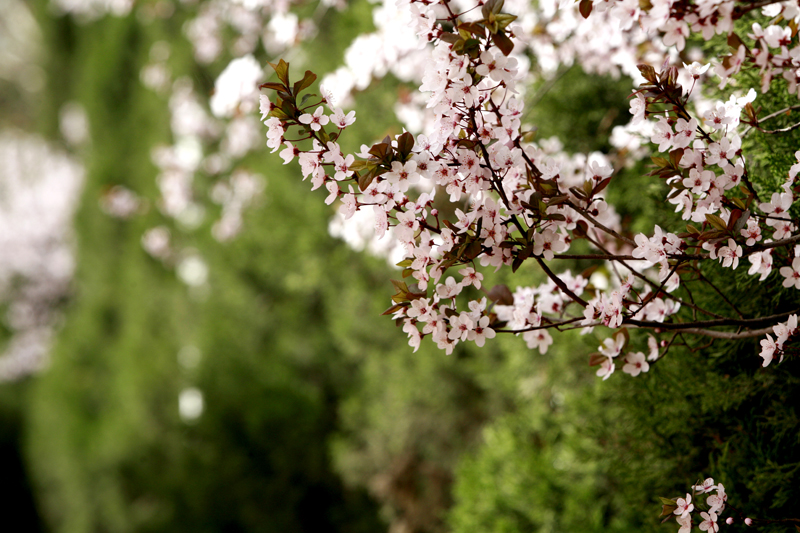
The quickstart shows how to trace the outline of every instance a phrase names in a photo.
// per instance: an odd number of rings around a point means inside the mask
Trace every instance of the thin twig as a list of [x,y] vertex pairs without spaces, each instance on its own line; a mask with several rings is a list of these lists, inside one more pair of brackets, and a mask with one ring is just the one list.
[[728,318],[715,320],[697,321],[681,323],[676,323],[633,320],[635,319],[623,318],[623,322],[640,327],[668,330],[680,330],[684,331],[701,328],[720,326],[734,326],[749,327],[778,322],[792,314],[800,313],[800,309],[764,317],[735,319]]
[[623,236],[599,222],[583,209],[574,204],[571,200],[568,200],[563,203],[572,208],[595,225],[595,227],[602,229],[603,231],[616,238],[633,246],[637,246],[633,240]]
[[570,297],[574,301],[578,303],[583,307],[587,307],[589,304],[570,290],[562,280],[549,269],[544,261],[540,257],[535,257],[540,266],[543,270],[559,289]]

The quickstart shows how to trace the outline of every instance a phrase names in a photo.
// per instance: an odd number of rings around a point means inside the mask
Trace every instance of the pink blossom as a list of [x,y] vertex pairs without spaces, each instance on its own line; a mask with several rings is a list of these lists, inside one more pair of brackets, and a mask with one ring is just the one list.
[[688,516],[694,508],[694,505],[691,503],[692,499],[691,495],[687,493],[685,498],[677,498],[676,502],[677,506],[673,513],[682,517]]
[[717,522],[717,515],[714,511],[709,513],[701,512],[701,518],[703,518],[703,522],[699,526],[700,531],[708,531],[712,533],[715,533],[719,531],[719,528]]
[[693,490],[699,493],[708,493],[716,489],[713,478],[706,478],[701,484],[692,486]]
[[547,331],[543,329],[541,329],[523,333],[523,337],[530,349],[538,348],[541,354],[545,354],[547,351],[549,346],[553,343],[553,339]]
[[615,367],[614,361],[610,358],[606,358],[601,364],[599,369],[597,370],[596,375],[603,378],[603,380],[607,380],[610,376],[610,375],[614,373]]
[[[632,352],[627,354],[625,359],[626,363],[623,367],[623,372],[627,373],[634,377],[638,376],[641,373],[649,371],[649,365],[645,358],[644,354],[641,352]],[[687,494],[688,502],[691,502],[691,497]],[[680,504],[681,499],[677,500]]]
[[800,289],[800,257],[796,257],[792,260],[791,267],[785,266],[780,268],[779,272],[785,279],[782,284],[784,288],[789,288],[793,286],[797,289]]
[[333,114],[330,115],[330,120],[333,125],[340,129],[343,129],[355,122],[355,111],[351,111],[346,114],[340,108],[336,108]]
[[323,107],[319,106],[313,114],[306,113],[300,116],[298,120],[303,124],[309,125],[312,130],[316,131],[320,131],[322,127],[329,123],[329,117],[323,114],[324,112]]

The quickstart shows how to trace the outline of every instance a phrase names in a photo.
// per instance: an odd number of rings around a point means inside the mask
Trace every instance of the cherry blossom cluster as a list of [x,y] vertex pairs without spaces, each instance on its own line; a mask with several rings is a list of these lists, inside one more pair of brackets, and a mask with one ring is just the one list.
[[792,314],[787,321],[773,326],[773,332],[777,338],[773,339],[768,333],[765,339],[760,342],[762,349],[759,355],[764,359],[762,366],[767,367],[776,356],[780,356],[779,363],[783,360],[785,353],[787,340],[788,342],[798,333],[797,322],[797,315]]
[[[689,101],[695,83],[709,68],[696,62],[684,68],[691,87],[682,87],[678,68],[639,66],[643,81],[632,102],[633,122],[654,122],[650,140],[668,157],[656,157],[654,174],[670,187],[669,199],[690,223],[685,233],[669,233],[656,226],[654,234],[627,237],[602,192],[615,174],[606,160],[586,158],[579,169],[551,156],[521,130],[522,104],[515,94],[521,75],[513,56],[516,17],[502,12],[502,2],[490,2],[475,10],[455,14],[450,3],[426,4],[411,2],[421,36],[432,42],[420,90],[428,94],[426,107],[434,114],[431,129],[415,138],[409,132],[366,147],[358,154],[343,154],[336,140],[355,118],[332,105],[330,96],[299,95],[317,78],[311,72],[290,84],[288,63],[273,65],[280,82],[262,85],[278,94],[275,103],[261,95],[262,118],[267,126],[267,145],[287,163],[298,157],[304,178],[311,177],[312,189],[326,187],[326,204],[339,200],[345,220],[361,209],[372,209],[378,238],[392,228],[393,237],[405,248],[407,258],[399,263],[410,284],[395,281],[394,305],[386,312],[401,322],[415,350],[426,335],[448,353],[460,342],[473,341],[481,346],[498,331],[521,334],[530,347],[545,352],[552,341],[547,329],[641,327],[721,337],[749,336],[711,330],[704,326],[763,324],[768,318],[735,320],[698,307],[675,292],[684,278],[696,283],[699,261],[718,261],[722,267],[736,269],[745,254],[751,262],[750,274],[769,275],[775,249],[784,255],[796,228],[788,213],[794,198],[795,167],[789,170],[784,192],[762,203],[748,178],[738,129],[743,122],[752,126],[759,120],[752,106],[755,91],[716,104],[701,117],[692,116]],[[539,288],[481,291],[481,277],[477,266],[518,269],[526,261],[536,261],[549,279]],[[594,363],[600,365],[599,375],[607,379],[618,365],[633,376],[647,371],[648,361],[659,358],[655,337],[649,358],[637,351],[615,360],[622,350],[618,335],[605,340]],[[561,258],[591,258],[608,262],[613,287],[603,291],[581,276],[553,273],[546,263]],[[705,314],[710,320],[677,321],[672,318],[684,307]],[[576,240],[585,240],[597,254],[567,254]],[[772,239],[761,238],[773,227]]]
[[[657,0],[648,2],[649,6],[643,6],[635,0],[581,0],[578,7],[585,17],[593,10],[609,11],[610,16],[620,21],[620,27],[629,28],[637,25],[648,35],[660,34],[663,45],[672,46],[679,52],[683,50],[690,35],[699,34],[706,41],[717,35],[724,35],[734,48],[734,52],[719,59],[715,66],[715,72],[722,79],[720,86],[724,87],[732,76],[739,72],[745,62],[751,62],[760,69],[762,92],[767,92],[773,79],[779,75],[785,79],[790,93],[796,94],[800,72],[800,50],[796,30],[800,17],[800,6],[797,1],[766,0],[754,2],[727,0],[700,2],[689,0]],[[757,10],[771,21],[763,28],[758,21],[751,24],[752,32],[746,35],[755,42],[751,48],[735,32],[734,22]]]
[[[784,524],[790,527],[799,521],[793,518],[779,519],[752,518],[747,516],[728,502],[728,495],[722,483],[715,483],[714,478],[708,478],[691,487],[692,493],[686,493],[684,497],[670,498],[660,498],[662,505],[662,524],[674,518],[680,527],[677,533],[688,533],[696,527],[701,531],[716,533],[725,525],[730,526],[741,521],[747,527],[774,524]],[[723,520],[723,515],[726,511],[730,515]],[[705,502],[700,501],[700,497],[705,497]]]
[[[400,264],[406,281],[395,282],[396,292],[388,312],[401,324],[415,350],[427,335],[449,354],[459,342],[473,341],[481,346],[498,331],[522,335],[529,347],[545,352],[553,340],[547,330],[579,328],[588,333],[597,325],[624,331],[605,340],[591,363],[601,365],[597,374],[607,380],[617,366],[633,376],[648,370],[649,362],[659,358],[658,345],[668,348],[680,333],[732,338],[762,334],[754,328],[789,315],[736,319],[699,307],[678,290],[683,284],[711,283],[699,273],[700,262],[716,261],[724,268],[736,269],[745,254],[753,266],[749,272],[764,279],[772,270],[773,258],[785,263],[797,228],[790,214],[798,165],[789,170],[786,185],[768,202],[761,202],[749,179],[741,145],[741,127],[758,123],[753,91],[714,104],[701,116],[696,116],[689,101],[696,84],[710,66],[696,63],[679,68],[638,66],[643,81],[632,100],[633,123],[652,122],[650,139],[665,156],[654,156],[654,174],[669,186],[669,200],[690,224],[684,233],[666,232],[656,225],[653,235],[628,235],[603,195],[615,172],[603,156],[585,157],[577,164],[546,151],[546,145],[533,143],[522,129],[523,104],[516,91],[521,80],[520,62],[511,55],[519,28],[515,16],[503,13],[501,1],[456,13],[452,3],[411,3],[409,8],[417,21],[418,35],[431,42],[421,80],[431,118],[429,130],[415,137],[408,132],[361,149],[359,154],[343,154],[337,140],[355,118],[332,104],[330,95],[302,95],[317,77],[308,70],[302,79],[290,84],[288,63],[272,64],[279,81],[261,86],[277,93],[275,102],[261,95],[262,118],[267,126],[267,145],[288,163],[298,158],[304,178],[310,178],[312,189],[326,188],[328,205],[338,200],[345,220],[362,210],[372,210],[378,239],[389,233],[405,249],[406,257]],[[536,262],[549,280],[538,288],[482,288],[479,267],[519,269],[527,261]],[[579,275],[555,274],[547,263],[568,258],[601,260],[610,274],[603,288]],[[671,340],[651,338],[649,355],[633,351],[619,358],[629,327],[674,332]],[[730,29],[716,17],[698,12],[687,18],[699,27],[713,19],[722,32]],[[597,253],[569,254],[571,246],[581,240]],[[708,328],[730,325],[746,329],[736,333]],[[681,308],[691,310],[692,320],[676,319]],[[742,16],[734,8],[726,18]]]
[[226,52],[237,58],[254,53],[261,43],[269,55],[284,53],[299,42],[312,36],[316,33],[319,20],[329,7],[344,8],[344,2],[337,0],[326,0],[318,3],[317,8],[312,17],[302,18],[290,9],[301,2],[289,0],[246,0],[242,1],[220,0],[212,0],[200,4],[195,17],[186,24],[185,31],[187,36],[192,43],[197,61],[202,64],[208,64],[217,59]]
[[[624,352],[630,340],[628,330],[623,328],[611,337],[605,339],[602,345],[598,347],[598,352],[591,355],[590,364],[600,366],[596,373],[606,381],[615,370],[617,365],[615,359]],[[620,358],[623,362],[622,371],[634,377],[649,370],[650,363],[658,360],[660,356],[659,342],[650,334],[647,343],[647,355],[640,351],[636,352],[628,351],[624,357]]]
[[[722,484],[715,484],[713,478],[708,478],[692,487],[692,494],[687,493],[683,498],[679,497],[671,499],[661,498],[663,506],[661,516],[665,517],[664,522],[674,518],[680,527],[679,533],[687,533],[692,530],[695,525],[702,531],[713,533],[718,532],[722,513],[725,511],[728,497]],[[697,496],[707,495],[704,504],[699,503]],[[734,523],[734,517],[729,517],[724,522],[729,525]],[[749,518],[745,518],[746,525],[751,525],[753,521]]]
[[0,207],[0,246],[3,250],[0,266],[0,303],[4,308],[3,325],[10,334],[0,353],[0,382],[20,379],[47,366],[51,344],[61,318],[58,305],[71,291],[75,262],[73,246],[72,220],[80,198],[85,174],[83,165],[42,138],[11,129],[0,130],[0,171],[3,187],[3,201]]

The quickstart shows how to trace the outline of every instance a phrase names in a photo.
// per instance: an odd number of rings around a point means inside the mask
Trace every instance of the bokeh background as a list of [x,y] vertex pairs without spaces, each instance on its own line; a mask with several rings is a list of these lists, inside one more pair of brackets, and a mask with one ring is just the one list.
[[[321,74],[336,71],[354,37],[381,24],[370,2],[271,4],[253,1],[1,0],[0,5],[0,448],[2,530],[34,532],[524,532],[654,531],[675,526],[659,526],[659,496],[682,496],[695,481],[711,474],[736,496],[740,509],[776,518],[799,517],[798,373],[795,360],[761,371],[755,341],[727,342],[676,352],[645,376],[600,382],[586,362],[598,339],[564,334],[544,356],[527,349],[521,339],[503,338],[481,350],[461,344],[450,357],[426,345],[413,354],[401,332],[381,313],[390,304],[392,260],[338,225],[322,191],[311,192],[295,167],[268,153],[255,102],[222,100],[217,80],[233,58],[257,80],[267,81],[266,61],[285,56],[298,74],[308,67]],[[528,115],[542,138],[558,137],[568,152],[608,151],[611,128],[627,121],[631,80],[586,75],[574,66],[529,91],[537,105]],[[358,112],[346,149],[403,131],[393,112],[410,95],[414,85],[389,74],[376,83],[361,81],[348,105]],[[609,192],[623,216],[644,228],[669,215],[660,185],[648,182],[644,163],[626,170],[626,186]],[[743,310],[794,304],[737,273]],[[538,273],[522,269],[508,284],[538,283]],[[764,158],[764,174],[785,163]]]

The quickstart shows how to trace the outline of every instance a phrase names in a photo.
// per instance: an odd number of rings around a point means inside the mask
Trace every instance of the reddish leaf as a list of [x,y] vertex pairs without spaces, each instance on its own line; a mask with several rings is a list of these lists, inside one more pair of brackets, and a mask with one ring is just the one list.
[[284,85],[282,84],[271,82],[266,83],[262,84],[258,87],[261,89],[265,88],[278,91],[285,91],[286,89]]
[[592,194],[595,195],[597,194],[606,188],[610,182],[612,178],[608,177],[601,181],[598,185],[594,187]]
[[514,43],[508,38],[502,30],[501,30],[494,34],[493,34],[492,38],[495,44],[501,51],[506,57],[512,52],[514,47]]
[[401,159],[405,160],[410,153],[413,148],[414,142],[414,138],[412,134],[408,132],[405,132],[397,138],[397,152]]
[[487,294],[488,298],[492,301],[500,305],[513,305],[514,301],[513,296],[510,290],[506,285],[501,284],[499,285],[495,285]]
[[385,311],[381,314],[384,315],[388,315],[393,314],[402,308],[407,306],[407,304],[395,304],[390,307]]
[[579,9],[580,13],[584,18],[588,18],[592,11],[593,7],[593,0],[580,0],[579,5]]
[[596,352],[589,355],[589,366],[596,366],[602,364],[607,358],[607,357],[599,353]]

